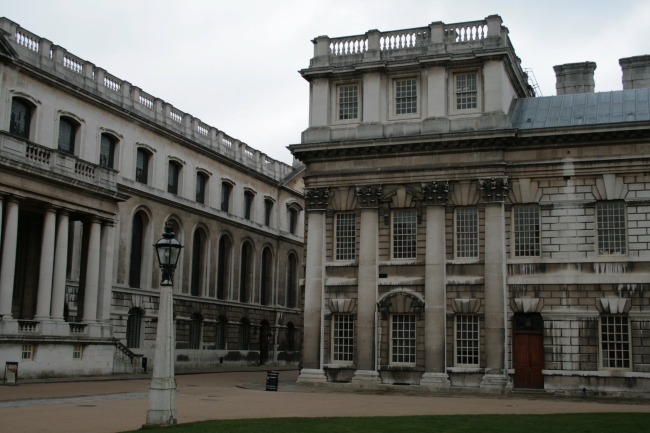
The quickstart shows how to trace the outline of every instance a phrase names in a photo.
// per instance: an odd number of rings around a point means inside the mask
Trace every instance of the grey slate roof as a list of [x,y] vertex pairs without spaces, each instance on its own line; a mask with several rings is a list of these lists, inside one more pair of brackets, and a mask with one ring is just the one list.
[[581,94],[574,94],[533,98],[524,98],[516,100],[511,116],[512,127],[520,129],[546,128],[579,125],[616,123],[623,122],[646,121],[650,120],[650,88],[640,88],[627,90]]

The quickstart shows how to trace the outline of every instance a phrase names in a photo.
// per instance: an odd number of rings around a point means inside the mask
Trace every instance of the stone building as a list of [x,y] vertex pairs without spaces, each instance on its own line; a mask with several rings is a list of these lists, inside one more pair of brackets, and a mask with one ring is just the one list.
[[650,388],[650,125],[650,57],[622,58],[624,91],[594,93],[594,62],[556,66],[557,96],[536,96],[499,15],[478,21],[453,24],[435,22],[426,27],[386,32],[371,30],[361,35],[337,38],[315,37],[313,59],[300,73],[310,83],[310,118],[300,144],[289,146],[294,156],[305,164],[306,238],[304,364],[299,383],[350,382],[354,385],[409,384],[424,387],[474,387],[483,389],[538,388],[561,392],[648,392]]
[[0,363],[19,361],[19,377],[107,374],[116,371],[134,371],[143,355],[153,364],[160,271],[152,247],[169,223],[184,248],[174,280],[174,304],[177,368],[202,368],[224,364],[298,363],[302,326],[299,282],[303,252],[303,166],[283,164],[193,117],[7,19],[0,18],[0,188],[1,219],[0,286]]

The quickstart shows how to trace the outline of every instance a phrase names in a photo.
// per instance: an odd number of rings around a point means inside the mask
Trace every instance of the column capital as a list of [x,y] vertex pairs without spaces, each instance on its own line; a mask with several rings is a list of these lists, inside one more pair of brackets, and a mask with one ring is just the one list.
[[423,203],[428,206],[432,205],[445,206],[449,196],[449,180],[435,180],[428,182],[422,182],[421,187],[424,198]]
[[88,219],[88,220],[92,225],[92,223],[101,224],[102,222],[102,218],[96,215],[91,215]]
[[307,211],[323,211],[327,210],[329,198],[329,187],[319,187],[317,188],[305,188],[304,192],[304,196],[306,201],[306,205]]
[[358,198],[358,203],[361,208],[379,208],[379,199],[383,193],[383,189],[381,184],[377,185],[359,186],[355,187],[355,192]]
[[478,185],[482,196],[485,203],[493,203],[491,202],[503,203],[509,192],[509,180],[507,176],[484,178],[478,180]]

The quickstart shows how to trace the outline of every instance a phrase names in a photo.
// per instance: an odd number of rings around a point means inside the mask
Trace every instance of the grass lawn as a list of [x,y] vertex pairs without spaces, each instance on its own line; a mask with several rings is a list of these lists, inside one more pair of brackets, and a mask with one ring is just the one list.
[[492,433],[602,433],[623,433],[650,432],[650,414],[632,413],[596,413],[590,414],[522,415],[461,415],[439,416],[332,418],[282,418],[258,419],[221,420],[198,422],[183,424],[170,429],[152,429],[147,432],[186,433],[237,433],[252,432],[275,433],[325,433],[336,432],[373,433],[389,432],[394,433]]

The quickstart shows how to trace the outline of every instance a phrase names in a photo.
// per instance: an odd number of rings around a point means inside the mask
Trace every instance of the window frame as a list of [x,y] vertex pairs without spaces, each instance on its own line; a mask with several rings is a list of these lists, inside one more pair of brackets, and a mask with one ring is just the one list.
[[[632,371],[634,363],[633,360],[633,348],[632,335],[631,322],[628,314],[600,314],[598,322],[598,339],[599,344],[598,347],[598,370],[611,371]],[[628,357],[629,367],[607,367],[603,366],[603,331],[602,333],[603,319],[606,317],[621,317],[627,319],[627,331]],[[616,326],[615,322],[613,326]]]
[[[250,350],[250,321],[244,318],[239,321],[238,344],[238,350],[242,351],[242,350],[246,351]],[[245,348],[241,347],[245,345]]]
[[[299,308],[298,302],[298,265],[297,254],[291,253],[287,256],[285,270],[285,306],[292,309]],[[290,266],[290,262],[294,263]]]
[[[197,170],[195,176],[195,202],[205,205],[209,205],[208,200],[209,202],[209,187],[208,189],[210,176],[206,172],[202,170]],[[199,200],[199,179],[203,179],[203,184],[201,193],[202,195],[201,200]]]
[[[403,74],[390,77],[389,94],[389,111],[388,120],[416,119],[421,118],[422,109],[421,108],[421,91],[420,78],[419,74]],[[397,114],[397,83],[400,81],[405,81],[408,80],[414,80],[416,87],[416,111],[413,113],[407,113]]]
[[[480,258],[480,215],[479,210],[477,206],[463,206],[461,207],[457,207],[454,209],[453,220],[453,233],[454,255],[454,260],[459,261],[465,261],[469,262],[478,261]],[[474,209],[476,212],[476,256],[468,257],[458,257],[458,248],[459,246],[458,237],[459,231],[458,233],[457,214],[460,209]]]
[[[414,367],[417,366],[417,319],[416,314],[412,313],[391,313],[389,323],[389,353],[388,355],[389,365],[394,366]],[[415,352],[413,355],[415,360],[412,362],[405,362],[393,361],[393,353],[394,341],[392,333],[393,333],[393,329],[394,319],[398,316],[409,316],[414,318],[413,322],[414,326],[415,338],[413,339],[415,342],[414,348]],[[405,340],[403,337],[401,340]],[[409,337],[408,340],[412,340]]]
[[[629,228],[627,206],[625,202],[621,200],[603,200],[597,202],[595,206],[594,215],[595,245],[596,255],[599,257],[627,257],[629,254]],[[623,208],[624,236],[624,241],[625,252],[621,253],[601,254],[599,234],[600,229],[599,228],[599,205],[608,204],[613,204],[615,203],[621,204]],[[615,229],[602,229],[605,230],[617,230]]]
[[[33,344],[22,344],[21,353],[21,362],[28,361],[34,361],[35,345]],[[28,356],[27,357],[24,355],[28,354]]]
[[[348,313],[333,313],[332,316],[330,326],[330,363],[338,365],[354,365],[355,353],[355,334],[356,334],[354,314]],[[336,321],[336,317],[342,317],[344,316],[349,319],[347,323],[351,323],[350,328],[344,330],[352,333],[351,336],[345,337],[338,337],[335,335]],[[340,344],[339,346],[351,348],[349,350],[344,352],[344,355],[348,355],[352,358],[349,360],[335,360],[335,354],[337,353],[335,349],[336,345],[335,340],[337,338],[346,339],[351,340],[351,344]]]
[[[520,259],[537,258],[542,257],[542,232],[541,209],[539,205],[535,203],[529,204],[519,204],[513,205],[511,212],[511,240],[512,238],[511,247],[511,257],[514,259]],[[523,208],[537,208],[537,218],[538,224],[537,235],[538,255],[517,255],[517,234],[526,232],[517,232],[516,229],[517,226],[516,221],[516,210]]]
[[[70,116],[66,114],[61,114],[59,118],[56,134],[57,139],[56,148],[59,151],[73,156],[77,156],[79,151],[79,144],[81,128],[81,124],[77,120]],[[69,151],[61,149],[61,127],[63,121],[71,125],[73,129],[72,134],[72,143],[70,143],[73,151]]]
[[[183,167],[181,163],[173,159],[169,159],[167,166],[167,175],[166,177],[167,181],[167,185],[166,192],[176,196],[180,196],[179,192],[181,191],[180,181],[181,177],[181,172]],[[171,186],[169,182],[170,170],[172,166],[177,167],[176,177],[175,182],[176,183],[175,187],[175,191],[170,191]]]
[[[150,176],[152,165],[153,154],[146,148],[141,146],[137,146],[136,151],[134,169],[135,169],[134,174],[134,180],[139,183],[146,184],[144,185],[149,185],[150,180]],[[146,170],[146,182],[142,182],[141,180],[138,180],[138,158],[139,154],[143,154],[147,158],[145,172]]]
[[[117,157],[118,147],[120,140],[117,136],[109,132],[100,132],[99,139],[98,165],[107,168],[115,170],[117,169],[116,164],[120,158]],[[104,137],[109,141],[111,145],[109,159],[110,164],[103,164],[102,161],[102,144]],[[112,161],[110,158],[112,156]]]
[[[480,322],[480,318],[478,314],[471,314],[459,313],[454,315],[454,361],[452,365],[462,367],[480,367],[481,357],[481,334],[480,336],[481,329]],[[477,361],[476,363],[466,363],[458,362],[458,340],[459,342],[458,333],[458,317],[472,317],[476,319],[477,331],[477,337],[476,341],[478,354],[476,355]],[[469,341],[471,339],[465,339]],[[471,357],[468,354],[467,357]]]
[[[332,113],[332,125],[358,124],[363,122],[363,93],[362,80],[346,80],[344,81],[339,81],[333,82],[331,87]],[[340,105],[339,92],[339,88],[357,85],[357,117],[350,119],[339,119],[339,113]]]
[[[234,184],[232,182],[222,179],[221,187],[220,192],[220,210],[224,212],[229,213],[232,208],[231,203],[234,188]],[[225,202],[224,199],[224,192],[227,188],[228,193]]]
[[[393,262],[408,262],[417,261],[418,251],[417,253],[418,244],[417,239],[418,233],[417,210],[414,208],[400,208],[396,209],[391,209],[390,218],[390,260]],[[394,225],[395,213],[399,212],[408,212],[413,213],[414,219],[414,225],[415,231],[414,238],[415,242],[414,246],[415,256],[406,258],[395,258],[395,240]]]
[[[130,349],[139,349],[142,343],[142,339],[143,335],[142,330],[142,323],[143,315],[141,311],[137,308],[133,306],[128,313],[127,324],[125,332],[126,347]],[[138,340],[136,341],[130,338],[130,334],[129,330],[133,331]],[[130,329],[129,323],[133,323],[136,327],[135,329]],[[132,320],[132,317],[137,317],[138,321]],[[135,341],[137,345],[132,345],[130,344]]]
[[243,213],[243,218],[250,221],[254,221],[255,212],[254,211],[254,201],[256,195],[254,191],[248,188],[244,188]]
[[271,227],[272,219],[272,215],[273,207],[275,203],[271,198],[265,197],[264,202],[264,225],[267,227]]
[[291,206],[288,210],[288,222],[287,220],[288,226],[288,230],[289,234],[295,235],[296,233],[298,218],[299,211],[292,207]]
[[[37,129],[37,124],[36,126],[37,119],[36,112],[38,108],[33,102],[26,98],[18,95],[10,97],[11,100],[8,112],[7,127],[7,132],[23,139],[31,141],[36,141],[35,137]],[[13,105],[15,99],[26,106],[30,111],[26,134],[22,134],[12,131],[12,123]]]
[[[355,212],[336,212],[333,218],[333,232],[334,232],[332,249],[333,253],[333,260],[339,262],[355,262],[357,258],[357,253],[356,249],[357,241],[357,216]],[[338,217],[341,215],[353,215],[354,225],[353,223],[354,234],[352,242],[353,244],[353,251],[352,253],[354,257],[350,259],[340,259],[338,255],[339,235]]]
[[[188,350],[201,350],[203,341],[203,318],[199,314],[195,313],[190,316],[190,324],[188,346]],[[197,347],[193,347],[193,343],[195,343]],[[194,335],[195,332],[198,335]]]
[[82,344],[74,344],[73,347],[73,358],[72,356],[73,361],[83,361],[83,357],[84,347]]
[[[450,71],[448,77],[448,96],[448,116],[459,116],[480,114],[483,110],[483,83],[482,68],[475,67],[471,68],[461,69]],[[477,101],[476,108],[460,109],[457,108],[456,94],[456,77],[462,75],[467,75],[469,74],[476,74],[476,83],[477,87],[476,91],[477,97]]]

